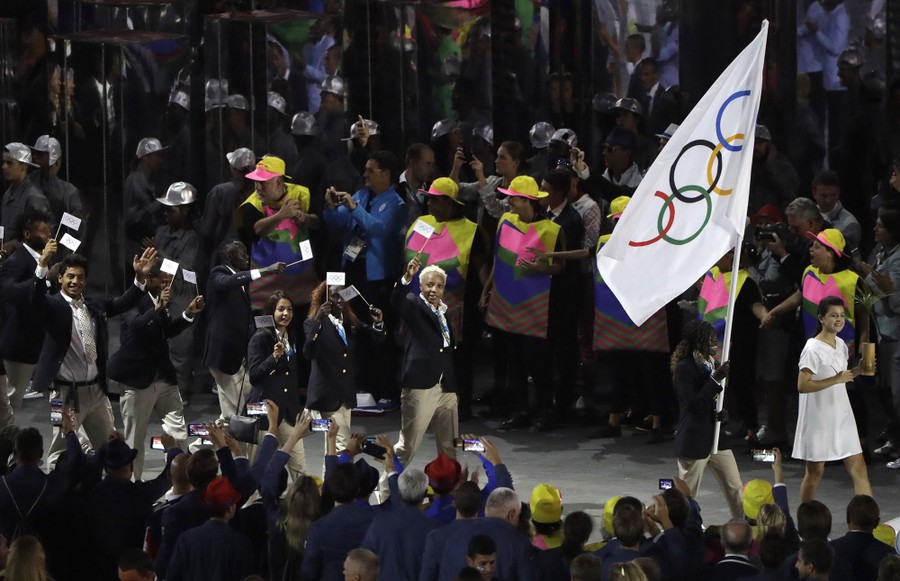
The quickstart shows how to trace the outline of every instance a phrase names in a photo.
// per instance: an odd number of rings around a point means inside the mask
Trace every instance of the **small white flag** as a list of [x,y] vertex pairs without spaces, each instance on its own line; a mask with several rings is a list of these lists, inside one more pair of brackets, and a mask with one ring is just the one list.
[[338,293],[341,298],[345,301],[349,301],[356,297],[360,295],[360,294],[353,284],[348,286]]
[[264,328],[275,328],[275,323],[273,315],[266,315],[262,316],[254,316],[255,325],[257,329]]
[[345,272],[327,272],[326,279],[326,285],[331,286],[343,285],[346,283]]
[[71,236],[69,233],[64,234],[59,243],[68,248],[73,252],[77,251],[77,250],[81,243],[81,241]]
[[192,271],[185,269],[181,269],[183,279],[185,282],[197,285],[197,280],[196,273]]
[[177,272],[179,268],[179,264],[176,262],[169,259],[164,259],[160,268],[161,271],[174,276]]
[[308,260],[312,258],[313,254],[310,240],[304,240],[299,244],[299,248],[301,255],[303,261]]
[[413,230],[418,233],[422,236],[428,239],[434,234],[435,228],[421,220],[417,220],[414,225]]
[[64,212],[61,221],[61,225],[62,225],[77,231],[80,228],[82,221],[81,219],[71,214]]
[[3,226],[0,226],[0,240],[6,239],[5,238],[5,230]]

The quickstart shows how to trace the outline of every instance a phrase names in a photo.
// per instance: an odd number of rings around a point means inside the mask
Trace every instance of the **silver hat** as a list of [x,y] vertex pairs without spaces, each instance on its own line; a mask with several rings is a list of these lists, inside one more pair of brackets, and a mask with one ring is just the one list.
[[164,197],[155,199],[163,205],[172,207],[190,204],[196,201],[197,197],[197,191],[191,184],[184,182],[176,182],[170,185]]
[[184,91],[180,90],[172,94],[169,101],[170,104],[174,104],[180,106],[186,110],[190,112],[190,100],[189,95]]
[[486,124],[480,125],[474,127],[472,131],[472,135],[480,138],[491,145],[493,145],[493,128],[491,124]]
[[286,101],[283,96],[276,92],[270,91],[267,96],[267,106],[273,108],[283,115],[287,115],[286,108]]
[[532,146],[536,149],[544,149],[548,147],[551,139],[555,132],[555,128],[550,123],[544,122],[538,122],[533,125],[529,132],[529,136]]
[[136,157],[139,159],[149,154],[161,151],[165,149],[157,138],[142,138],[137,146]]
[[[373,120],[363,119],[368,128],[370,136],[380,134],[379,124]],[[357,121],[351,126],[350,137],[342,140],[344,141],[348,141],[358,137],[361,129],[360,122]]]
[[571,148],[576,147],[578,142],[576,133],[572,129],[566,128],[560,128],[553,133],[549,141],[555,141],[564,143]]
[[226,159],[231,166],[238,170],[244,170],[248,171],[256,165],[256,159],[253,151],[247,148],[242,147],[226,154]]
[[228,81],[223,79],[222,80],[213,78],[208,80],[205,87],[205,97],[207,104],[207,109],[220,107],[224,106],[227,95]]
[[310,113],[305,111],[301,111],[294,115],[291,124],[291,131],[292,135],[310,136],[316,135],[317,129],[315,116]]
[[334,75],[328,75],[320,86],[321,92],[324,93],[331,93],[343,98],[346,92],[344,81],[340,76]]
[[237,94],[233,94],[226,97],[225,102],[225,106],[231,108],[237,109],[245,111],[249,111],[249,104],[247,100],[243,95]]
[[51,137],[48,135],[42,135],[37,140],[32,148],[32,150],[49,153],[49,166],[53,166],[61,157],[61,143],[55,138]]
[[[680,124],[670,123],[666,129],[663,133],[656,134],[657,137],[661,139],[671,139],[674,134],[680,126]],[[759,132],[757,129],[757,137],[759,137]]]
[[31,149],[24,144],[17,142],[13,142],[4,146],[3,155],[3,159],[8,159],[29,165],[33,167],[39,167],[32,160]]
[[631,98],[623,98],[616,101],[614,108],[632,112],[637,115],[643,116],[643,110],[642,106],[638,100]]
[[839,56],[837,60],[838,66],[847,66],[857,68],[865,64],[865,58],[861,51],[855,48],[850,48],[843,51]]
[[459,126],[458,122],[449,118],[438,121],[434,125],[431,134],[431,141],[433,142],[446,135]]
[[593,96],[592,107],[593,111],[600,113],[609,113],[615,106],[617,98],[614,94],[608,93],[599,93]]
[[763,141],[771,141],[772,139],[770,131],[766,126],[761,124],[756,125],[755,139]]

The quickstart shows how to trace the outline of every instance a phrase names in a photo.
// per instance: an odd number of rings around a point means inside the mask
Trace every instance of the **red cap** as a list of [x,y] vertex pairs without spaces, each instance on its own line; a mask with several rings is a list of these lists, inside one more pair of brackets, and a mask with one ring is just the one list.
[[443,494],[452,491],[459,481],[462,471],[460,463],[454,459],[447,456],[444,452],[440,452],[437,458],[431,462],[427,464],[424,470],[429,479],[429,485],[433,488],[436,493]]
[[775,222],[784,222],[783,217],[779,209],[774,204],[766,204],[759,209],[750,219],[752,224],[757,225],[762,219],[766,218]]
[[241,496],[233,487],[228,479],[224,477],[219,477],[210,482],[202,495],[202,500],[205,506],[209,508],[227,508],[239,502]]

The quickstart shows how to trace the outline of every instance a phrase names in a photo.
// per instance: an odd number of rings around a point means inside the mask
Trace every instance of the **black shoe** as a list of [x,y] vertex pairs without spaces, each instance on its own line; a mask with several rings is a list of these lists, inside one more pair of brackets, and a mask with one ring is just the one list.
[[662,431],[658,428],[651,428],[650,433],[646,444],[657,444],[661,443],[665,441]]
[[544,432],[551,431],[556,427],[552,414],[548,412],[543,412],[539,417],[535,425],[536,431],[540,432]]
[[621,426],[613,426],[608,424],[589,433],[588,437],[592,439],[605,438],[616,438],[621,437],[622,433]]
[[888,428],[885,428],[876,438],[876,445],[880,446],[884,445],[890,438],[890,434]]
[[500,424],[499,429],[502,430],[508,430],[526,428],[531,427],[531,422],[527,415],[527,414],[519,412],[514,415]]
[[496,406],[491,405],[486,409],[479,412],[479,416],[486,419],[498,419],[509,418],[510,414],[510,409],[506,407]]

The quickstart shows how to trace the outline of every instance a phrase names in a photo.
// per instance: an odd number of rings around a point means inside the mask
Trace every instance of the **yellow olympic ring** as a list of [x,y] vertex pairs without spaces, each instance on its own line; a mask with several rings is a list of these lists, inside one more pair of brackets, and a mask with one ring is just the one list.
[[[717,155],[723,148],[723,144],[719,143],[712,151],[707,166],[707,178],[710,185],[713,185],[713,179],[712,168]],[[712,192],[722,196],[730,195],[733,191],[733,187],[726,190],[724,190],[715,185]],[[725,141],[729,144],[738,139],[744,139],[744,133],[738,133],[728,137]]]

